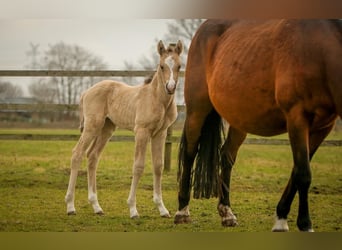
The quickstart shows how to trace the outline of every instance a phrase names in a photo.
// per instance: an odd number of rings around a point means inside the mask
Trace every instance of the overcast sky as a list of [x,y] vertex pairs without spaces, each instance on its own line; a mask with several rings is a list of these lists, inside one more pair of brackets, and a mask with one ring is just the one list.
[[49,44],[53,44],[62,41],[68,44],[76,44],[81,46],[90,51],[94,54],[101,57],[108,65],[110,69],[123,69],[125,60],[132,62],[136,62],[140,56],[151,53],[151,47],[154,46],[155,39],[161,39],[167,33],[166,23],[171,20],[163,19],[97,19],[93,20],[81,19],[14,19],[9,20],[0,20],[0,29],[1,33],[0,48],[0,69],[23,69],[29,62],[26,52],[30,49],[30,42],[40,45],[40,51],[46,50]]
[[[167,23],[171,19],[136,19],[120,18],[118,19],[12,19],[0,20],[0,30],[1,34],[0,45],[0,69],[5,70],[17,70],[24,69],[30,62],[30,58],[25,54],[30,48],[30,43],[39,44],[39,49],[41,53],[48,49],[49,44],[55,44],[62,41],[68,44],[76,44],[88,50],[95,55],[101,57],[108,66],[108,69],[125,69],[124,64],[124,60],[136,64],[141,56],[150,54],[157,39],[162,39],[167,31]],[[28,91],[27,87],[30,82],[30,78],[22,77],[18,78],[12,77],[0,78],[3,81],[9,81],[14,84],[20,85],[24,91],[24,95],[28,97]]]

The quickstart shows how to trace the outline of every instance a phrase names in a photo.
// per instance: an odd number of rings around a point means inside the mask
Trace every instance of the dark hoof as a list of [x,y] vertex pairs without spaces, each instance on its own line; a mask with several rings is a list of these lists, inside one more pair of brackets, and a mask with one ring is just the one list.
[[100,212],[96,212],[95,214],[101,216],[105,215],[104,214],[104,212],[102,211],[98,211]]
[[67,212],[67,215],[70,216],[76,215],[76,211],[71,211]]
[[176,215],[174,221],[175,224],[186,224],[191,223],[191,219],[190,216],[186,215]]
[[272,232],[288,232],[288,230],[284,229],[272,229]]
[[238,223],[236,219],[224,219],[226,220],[222,220],[222,226],[227,227],[234,227],[238,225]]
[[170,214],[165,214],[160,216],[163,218],[171,218]]

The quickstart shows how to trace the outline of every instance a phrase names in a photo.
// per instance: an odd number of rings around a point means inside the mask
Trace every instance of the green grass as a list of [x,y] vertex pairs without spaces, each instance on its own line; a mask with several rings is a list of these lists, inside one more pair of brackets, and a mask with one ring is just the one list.
[[[130,186],[134,144],[130,142],[112,142],[108,144],[102,155],[97,174],[99,201],[105,212],[105,216],[95,216],[87,200],[86,164],[84,162],[78,178],[76,190],[76,216],[67,216],[64,198],[68,182],[71,151],[76,142],[62,141],[5,141],[0,141],[0,231],[7,232],[29,231],[42,232],[76,231],[97,232],[149,232],[153,231],[166,232],[194,231],[199,232],[221,232],[270,231],[273,224],[275,208],[291,172],[292,160],[289,146],[242,145],[232,173],[231,194],[232,208],[238,219],[239,226],[232,228],[222,228],[216,209],[217,199],[190,200],[190,210],[193,223],[186,225],[174,225],[173,218],[169,219],[160,218],[157,210],[152,201],[152,176],[150,154],[148,153],[145,172],[139,184],[137,194],[137,205],[141,218],[134,220],[130,219],[126,201]],[[342,232],[342,156],[340,147],[320,147],[312,162],[313,181],[310,192],[310,210],[315,231]],[[171,171],[163,174],[163,191],[164,203],[173,216],[177,209],[177,195],[176,168],[177,144],[173,144]],[[290,231],[296,231],[297,197],[289,214]]]

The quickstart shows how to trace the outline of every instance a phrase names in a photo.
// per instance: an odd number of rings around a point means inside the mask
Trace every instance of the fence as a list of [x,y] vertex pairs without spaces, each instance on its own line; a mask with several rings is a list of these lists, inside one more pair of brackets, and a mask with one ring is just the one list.
[[[144,77],[152,75],[156,71],[136,70],[98,70],[94,71],[84,70],[74,70],[70,71],[60,70],[0,70],[0,77]],[[42,105],[28,104],[0,104],[0,110],[15,111],[21,110],[30,111],[35,111],[39,110],[41,111],[56,110],[71,111],[77,109],[77,105],[66,105],[46,104]],[[172,139],[172,127],[170,127],[167,132],[167,136],[165,144],[165,148],[164,165],[166,171],[170,170],[171,163],[171,159]],[[37,136],[27,135],[23,137],[19,135],[11,136],[12,139],[18,138],[25,139],[31,138],[32,139],[37,139]],[[118,140],[125,140],[134,141],[134,138],[128,137],[113,137],[113,139]],[[70,139],[70,136],[58,136],[54,139]],[[1,135],[0,139],[8,139],[10,135]],[[184,77],[184,71],[180,71],[180,77]],[[40,135],[40,139],[47,138]],[[178,109],[182,109],[181,107]]]
[[[137,71],[119,70],[112,71],[108,70],[89,71],[81,70],[73,71],[51,70],[0,70],[0,77],[145,77],[153,74],[155,71],[147,71],[141,70]],[[45,112],[48,111],[75,111],[79,107],[76,105],[48,104],[0,104],[0,111],[15,112],[26,110],[25,111]],[[79,136],[77,135],[50,135],[28,134],[0,134],[0,140],[4,140],[8,139],[15,140],[77,140]],[[171,151],[173,142],[178,142],[179,138],[172,136],[172,125],[168,130],[165,145],[164,167],[167,172],[171,167]],[[249,144],[283,145],[289,143],[287,139],[265,139],[247,138],[244,143]],[[117,136],[113,135],[112,140],[121,141],[134,141],[134,136]],[[342,140],[333,140],[331,141],[325,141],[322,145],[329,146],[342,146]],[[179,113],[184,112],[186,108],[183,106],[178,106]],[[179,76],[184,77],[184,72],[181,72]]]

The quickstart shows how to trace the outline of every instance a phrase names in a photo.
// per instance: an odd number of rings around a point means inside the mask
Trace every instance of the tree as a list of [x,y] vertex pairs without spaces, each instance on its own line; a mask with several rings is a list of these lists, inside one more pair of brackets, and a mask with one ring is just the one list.
[[[193,36],[197,30],[204,20],[205,19],[175,19],[170,21],[167,25],[167,32],[162,39],[166,42],[176,42],[180,40],[184,43],[183,52],[181,56],[182,60],[182,68],[185,69],[186,60],[188,52],[189,47]],[[142,68],[146,70],[154,70],[158,62],[159,58],[155,51],[156,51],[155,45],[152,45],[150,49],[151,53],[147,55],[142,55],[139,60],[135,63],[125,61],[125,65],[126,69],[133,69]],[[183,103],[183,83],[181,79],[180,81],[176,93],[178,103]],[[134,83],[135,81],[131,78],[122,78],[123,81],[127,83]],[[155,39],[155,43],[156,45],[159,39]]]
[[42,103],[53,103],[56,97],[56,90],[53,85],[52,85],[47,82],[42,78],[41,78],[36,81],[30,84],[28,88],[30,94]]
[[170,21],[167,26],[168,28],[168,32],[165,36],[165,40],[173,41],[182,40],[183,44],[185,45],[184,48],[184,55],[187,55],[191,40],[192,40],[193,36],[201,24],[203,23],[204,19],[177,19]]
[[[177,42],[178,40],[182,41],[184,46],[183,49],[182,58],[183,66],[185,65],[189,47],[193,36],[201,24],[203,23],[204,19],[175,19],[170,21],[167,25],[167,32],[162,39],[167,42]],[[141,68],[149,70],[154,69],[158,61],[158,57],[155,52],[155,47],[156,46],[152,45],[150,54],[141,56],[137,64],[132,63],[125,60],[125,64],[127,68]],[[155,43],[157,45],[157,38]]]
[[[100,57],[94,55],[85,49],[77,45],[71,45],[60,42],[49,46],[48,50],[44,52],[38,64],[36,59],[31,62],[37,62],[35,66],[42,69],[53,70],[102,70],[107,68],[107,66]],[[54,77],[50,78],[42,78],[37,81],[33,82],[29,88],[31,94],[41,101],[47,101],[49,100],[61,104],[73,104],[77,103],[81,93],[95,83],[97,79],[93,77]],[[27,53],[28,56],[33,55],[38,56],[37,46],[31,45],[31,53]]]
[[23,90],[18,86],[6,81],[7,82],[1,82],[0,80],[0,99],[10,98],[19,97],[23,96]]

